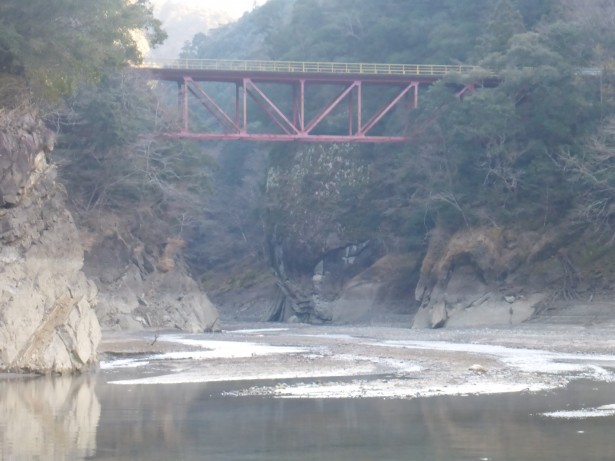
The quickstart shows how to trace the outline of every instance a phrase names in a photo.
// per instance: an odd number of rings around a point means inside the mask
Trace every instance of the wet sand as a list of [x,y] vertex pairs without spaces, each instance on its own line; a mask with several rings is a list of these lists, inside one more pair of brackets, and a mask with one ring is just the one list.
[[320,326],[273,324],[228,324],[221,333],[191,335],[171,331],[105,332],[100,348],[101,370],[110,382],[118,385],[229,382],[237,383],[227,395],[259,395],[280,398],[412,398],[442,395],[461,395],[512,392],[531,392],[561,387],[576,379],[615,382],[615,330],[611,327],[534,324],[512,327],[452,330],[414,330],[403,328],[372,326]]

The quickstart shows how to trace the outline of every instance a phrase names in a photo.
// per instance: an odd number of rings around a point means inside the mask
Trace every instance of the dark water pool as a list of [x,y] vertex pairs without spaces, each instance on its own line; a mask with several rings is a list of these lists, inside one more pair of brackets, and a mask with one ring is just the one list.
[[260,397],[223,397],[219,394],[233,384],[202,384],[122,386],[107,384],[103,376],[72,379],[39,379],[27,381],[0,381],[0,454],[2,460],[145,460],[296,461],[315,460],[360,461],[365,460],[484,461],[586,461],[615,459],[615,416],[581,419],[554,419],[543,416],[544,412],[596,407],[615,403],[615,384],[577,382],[565,389],[545,393],[460,397],[440,397],[412,400],[348,399],[334,400],[284,400]]

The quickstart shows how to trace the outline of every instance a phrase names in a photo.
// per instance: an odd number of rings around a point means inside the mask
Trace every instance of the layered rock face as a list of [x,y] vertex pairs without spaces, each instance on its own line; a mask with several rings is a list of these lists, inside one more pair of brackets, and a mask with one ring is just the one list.
[[437,230],[432,231],[428,250],[422,264],[421,277],[416,289],[416,298],[422,305],[414,320],[414,328],[467,327],[500,324],[517,324],[526,321],[555,300],[573,296],[579,291],[579,275],[563,248],[574,238],[572,233],[563,228],[544,229],[540,231],[509,230],[491,227],[478,227],[459,231],[451,235]]
[[70,214],[65,208],[65,195],[62,188],[55,182],[55,170],[46,160],[53,146],[53,136],[31,112],[0,113],[0,370],[7,371],[47,373],[52,372],[65,373],[84,369],[96,361],[96,350],[100,337],[100,328],[94,310],[97,288],[82,272],[83,251],[78,233]]

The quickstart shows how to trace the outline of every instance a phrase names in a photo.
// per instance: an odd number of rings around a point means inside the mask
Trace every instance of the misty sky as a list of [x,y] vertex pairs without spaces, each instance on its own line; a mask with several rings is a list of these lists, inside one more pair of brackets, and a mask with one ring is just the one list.
[[143,52],[151,58],[177,58],[184,44],[192,39],[196,33],[206,32],[210,29],[239,18],[246,12],[252,10],[254,6],[264,4],[267,0],[150,0],[155,8],[154,12],[163,22],[163,27],[168,34],[168,38],[163,45],[151,50],[146,48]]
[[[258,5],[262,4],[266,1],[264,0],[204,0],[210,3],[218,9],[224,10],[233,16],[237,17],[241,16],[244,12],[251,10],[255,4]],[[203,0],[187,0],[194,2],[203,2]]]
[[[181,3],[185,3],[186,5],[203,6],[211,7],[212,9],[226,12],[233,17],[239,18],[243,13],[252,9],[255,3],[258,5],[264,4],[266,0],[181,0]],[[151,0],[153,5],[159,5],[167,2],[167,0]]]

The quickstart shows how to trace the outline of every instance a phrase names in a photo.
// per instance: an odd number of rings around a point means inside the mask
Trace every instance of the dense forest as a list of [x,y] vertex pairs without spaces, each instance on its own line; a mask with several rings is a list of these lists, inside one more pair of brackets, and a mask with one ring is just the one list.
[[[184,58],[251,58],[361,62],[473,64],[495,71],[502,77],[502,84],[494,88],[484,88],[461,101],[447,88],[451,82],[443,81],[423,95],[420,110],[412,116],[414,125],[424,127],[418,140],[405,147],[385,148],[386,154],[373,156],[389,164],[377,169],[396,175],[383,174],[381,198],[413,197],[412,210],[419,200],[433,222],[450,226],[519,222],[541,226],[564,217],[571,207],[582,206],[573,188],[592,186],[591,181],[608,181],[608,177],[584,177],[588,167],[602,169],[593,163],[599,159],[586,157],[597,141],[608,133],[613,103],[609,70],[611,64],[614,34],[608,31],[613,12],[594,2],[542,1],[475,1],[470,5],[452,1],[416,2],[389,1],[382,3],[308,0],[299,2],[273,0],[238,23],[217,30],[208,36],[198,35],[184,48]],[[586,211],[599,214],[594,217],[604,224],[603,208]],[[583,73],[584,68],[595,68],[597,72]],[[365,193],[380,194],[375,189]]]
[[113,0],[94,2],[76,2],[68,0],[48,1],[37,0],[26,3],[12,0],[6,0],[0,6],[0,69],[5,79],[10,75],[24,79],[29,89],[37,94],[39,105],[46,99],[53,101],[76,91],[82,83],[97,83],[104,73],[131,63],[139,63],[142,57],[138,42],[138,34],[153,46],[162,42],[166,37],[160,26],[160,21],[154,18],[151,6],[146,1],[128,2]]
[[[327,321],[334,317],[323,304],[343,297],[345,286],[392,255],[397,258],[379,299],[395,298],[393,304],[407,313],[434,302],[420,294],[446,282],[455,267],[466,263],[478,270],[480,283],[497,291],[514,284],[508,276],[523,269],[528,279],[539,270],[528,266],[551,256],[558,268],[542,268],[538,282],[547,285],[552,295],[566,298],[610,290],[615,271],[603,258],[612,251],[615,189],[615,95],[614,90],[615,8],[610,2],[585,0],[432,0],[271,0],[234,23],[197,35],[183,47],[182,58],[204,58],[476,65],[497,73],[499,84],[478,88],[461,99],[452,90],[473,77],[449,77],[421,91],[419,108],[409,115],[414,139],[404,146],[330,146],[223,144],[206,145],[161,140],[148,135],[175,125],[174,96],[163,86],[153,87],[124,66],[141,60],[134,32],[140,29],[153,46],[165,36],[146,1],[60,2],[3,2],[0,6],[0,96],[6,108],[28,98],[38,105],[49,126],[60,133],[55,155],[75,211],[82,224],[95,233],[101,216],[118,215],[127,234],[160,247],[172,236],[188,243],[183,252],[195,276],[209,288],[238,289],[254,283],[273,283],[265,264],[272,267],[279,291],[272,317]],[[337,268],[336,257],[354,252],[365,260],[353,267]],[[486,239],[498,250],[481,259],[472,248]],[[475,230],[463,250],[453,251],[450,245]],[[545,241],[538,250],[514,239]],[[325,277],[325,286],[314,281],[316,275]]]

